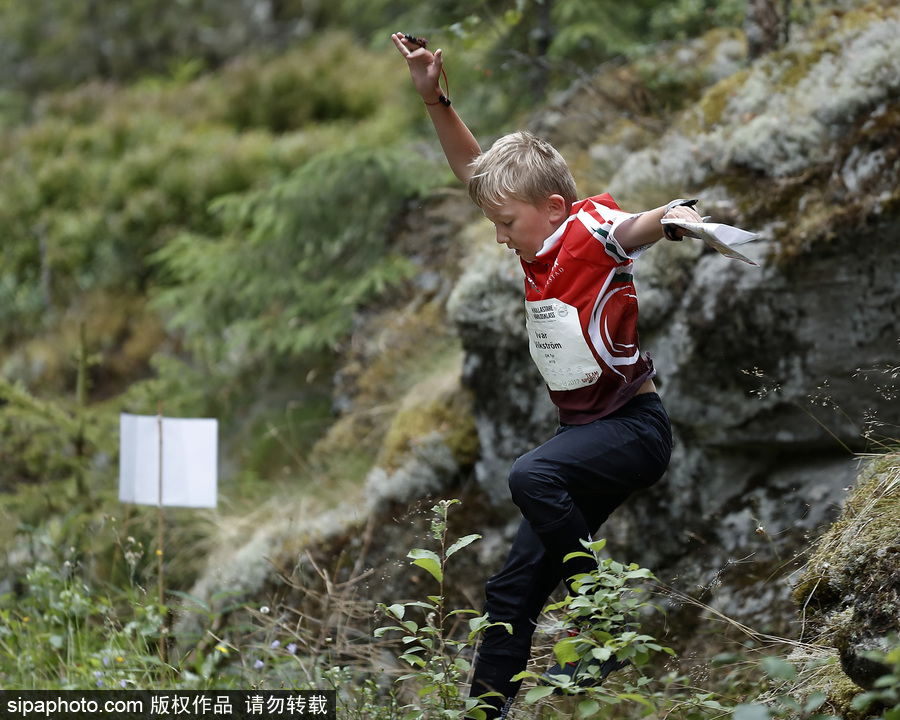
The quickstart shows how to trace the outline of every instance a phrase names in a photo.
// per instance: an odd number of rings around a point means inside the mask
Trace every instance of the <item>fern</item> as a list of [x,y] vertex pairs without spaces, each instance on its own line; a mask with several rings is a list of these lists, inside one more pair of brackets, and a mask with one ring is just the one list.
[[322,153],[270,189],[223,197],[210,206],[225,227],[225,237],[214,238],[183,234],[152,257],[172,282],[156,296],[155,306],[168,314],[170,328],[183,330],[191,340],[213,348],[216,355],[245,367],[265,358],[296,356],[306,352],[328,350],[349,330],[353,311],[399,285],[415,271],[411,263],[391,249],[391,225],[408,199],[423,196],[444,177],[420,161],[385,150],[352,149]]

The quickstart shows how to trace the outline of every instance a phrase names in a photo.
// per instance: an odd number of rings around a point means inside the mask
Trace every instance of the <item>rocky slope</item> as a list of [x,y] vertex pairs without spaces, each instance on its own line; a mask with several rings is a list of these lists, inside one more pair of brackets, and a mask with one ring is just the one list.
[[[668,128],[638,120],[615,103],[619,73],[603,73],[576,88],[532,122],[532,128],[565,150],[583,193],[610,190],[625,209],[638,210],[678,197],[698,196],[704,214],[760,232],[761,240],[744,247],[760,268],[725,259],[693,241],[659,244],[637,262],[636,277],[642,312],[642,342],[658,367],[660,390],[673,421],[678,446],[665,481],[622,507],[604,529],[611,553],[654,569],[661,581],[762,632],[796,636],[799,627],[790,592],[810,543],[835,519],[862,463],[859,451],[876,450],[900,428],[900,407],[895,392],[900,306],[900,16],[897,2],[834,8],[796,31],[788,47],[741,68],[739,39],[714,35],[674,53],[671,70],[696,75],[699,97]],[[248,558],[265,546],[276,565],[312,582],[316,577],[303,557],[310,546],[321,559],[346,553],[372,572],[358,588],[363,598],[385,601],[415,594],[415,578],[402,558],[424,531],[425,519],[415,511],[440,495],[465,498],[458,534],[480,531],[485,538],[460,570],[459,597],[477,605],[481,584],[500,560],[516,517],[505,490],[506,471],[517,455],[552,434],[555,416],[527,352],[521,314],[522,288],[516,261],[492,244],[490,231],[459,195],[451,193],[412,213],[397,238],[424,267],[445,250],[444,263],[427,272],[386,323],[367,316],[353,339],[352,368],[339,379],[343,430],[367,408],[355,391],[385,350],[398,318],[414,317],[425,305],[447,313],[421,345],[448,341],[447,362],[421,380],[394,417],[392,449],[369,475],[367,495],[297,527],[289,510],[253,530],[250,555],[226,550],[214,556],[197,592],[228,585],[254,594],[274,582],[273,573],[246,573]],[[422,229],[437,220],[429,238]]]

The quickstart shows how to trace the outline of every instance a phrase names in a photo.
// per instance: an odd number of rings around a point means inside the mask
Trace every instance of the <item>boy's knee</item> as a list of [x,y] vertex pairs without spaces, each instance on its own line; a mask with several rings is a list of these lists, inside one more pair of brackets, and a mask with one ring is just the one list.
[[532,496],[541,483],[541,474],[531,454],[529,453],[518,458],[514,463],[509,473],[508,484],[513,501],[520,506],[519,500],[528,498]]

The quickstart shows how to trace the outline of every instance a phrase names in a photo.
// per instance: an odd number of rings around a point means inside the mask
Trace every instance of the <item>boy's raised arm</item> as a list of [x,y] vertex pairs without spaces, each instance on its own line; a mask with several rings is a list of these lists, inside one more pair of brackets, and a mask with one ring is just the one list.
[[442,52],[439,48],[433,53],[406,38],[403,33],[393,33],[392,40],[406,60],[415,88],[422,97],[436,132],[443,151],[453,172],[460,181],[467,183],[471,175],[470,163],[481,154],[480,145],[453,108],[438,99],[444,97],[440,84],[442,73]]

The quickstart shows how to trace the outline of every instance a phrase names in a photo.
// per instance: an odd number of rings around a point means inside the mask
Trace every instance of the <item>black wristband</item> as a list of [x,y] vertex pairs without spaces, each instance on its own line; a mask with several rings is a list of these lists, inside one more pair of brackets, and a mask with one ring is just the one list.
[[[674,200],[667,204],[664,215],[668,213],[672,208],[682,206],[693,207],[698,203],[699,199],[697,197],[692,199],[680,199]],[[667,240],[674,241],[681,241],[682,237],[678,237],[675,226],[671,224],[662,224],[663,235]]]

